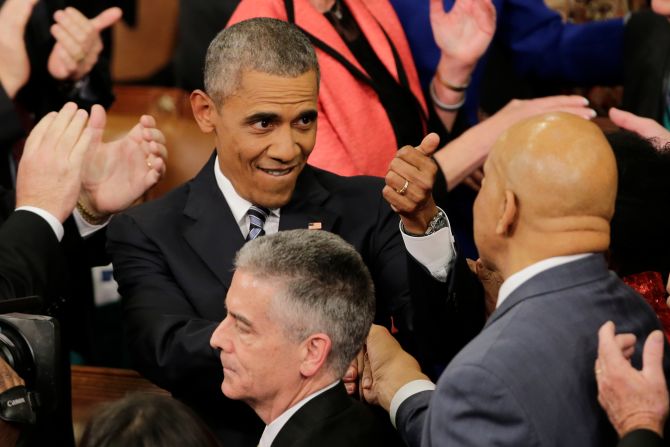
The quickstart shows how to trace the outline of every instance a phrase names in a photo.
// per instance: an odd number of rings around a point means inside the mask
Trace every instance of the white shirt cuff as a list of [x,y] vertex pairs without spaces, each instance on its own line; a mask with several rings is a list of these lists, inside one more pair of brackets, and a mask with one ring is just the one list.
[[396,428],[396,415],[400,406],[405,400],[414,395],[424,391],[430,391],[435,390],[436,386],[433,382],[423,379],[414,380],[402,386],[395,394],[392,399],[389,412],[392,424]]
[[86,238],[100,229],[105,227],[108,224],[111,217],[101,224],[96,225],[91,224],[84,219],[81,215],[78,209],[74,209],[73,216],[81,237]]
[[62,223],[53,215],[47,211],[43,209],[37,207],[29,206],[23,206],[16,208],[16,211],[28,211],[36,214],[43,218],[51,227],[56,236],[58,241],[60,242],[64,235],[64,229]]
[[417,260],[437,280],[441,282],[446,282],[448,275],[450,265],[456,254],[453,235],[452,235],[449,222],[447,217],[448,226],[439,230],[432,234],[424,236],[412,236],[405,233],[400,225],[400,231],[406,248],[409,254]]

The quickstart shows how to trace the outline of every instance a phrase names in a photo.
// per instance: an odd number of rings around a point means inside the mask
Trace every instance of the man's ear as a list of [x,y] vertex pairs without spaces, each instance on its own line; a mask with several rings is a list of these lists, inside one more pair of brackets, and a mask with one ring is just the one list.
[[510,235],[516,222],[518,211],[515,194],[509,190],[505,190],[505,195],[502,212],[496,226],[496,234],[505,236]]
[[305,377],[312,377],[321,371],[329,356],[331,351],[332,344],[328,335],[321,333],[317,333],[309,336],[301,345],[302,351],[302,361],[300,367],[300,373]]
[[204,91],[197,89],[192,92],[190,96],[190,100],[194,117],[199,127],[203,133],[210,133],[215,131],[215,120],[218,116],[218,112],[213,101]]

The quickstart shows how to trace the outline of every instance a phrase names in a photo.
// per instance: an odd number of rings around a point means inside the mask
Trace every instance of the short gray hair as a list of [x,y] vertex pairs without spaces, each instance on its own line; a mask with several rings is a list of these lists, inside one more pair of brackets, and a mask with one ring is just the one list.
[[319,67],[314,48],[306,36],[295,26],[286,22],[271,18],[254,18],[237,23],[220,32],[211,42],[207,51],[204,72],[204,83],[206,92],[215,102],[217,107],[238,88],[244,71],[251,70],[267,74],[286,77],[297,77],[312,70],[316,73],[318,87]]
[[287,337],[296,342],[301,342],[313,333],[325,333],[331,338],[332,347],[326,365],[337,377],[341,377],[362,347],[373,321],[375,310],[375,294],[371,276],[359,253],[352,246],[336,235],[325,231],[313,230],[290,230],[258,238],[244,245],[236,256],[235,267],[259,279],[278,282],[278,291],[272,301],[271,310],[273,317],[278,319]]

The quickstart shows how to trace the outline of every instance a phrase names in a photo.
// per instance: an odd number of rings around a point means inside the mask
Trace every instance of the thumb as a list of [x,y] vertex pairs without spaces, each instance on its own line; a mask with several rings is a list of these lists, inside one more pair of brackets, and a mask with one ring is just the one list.
[[416,149],[420,151],[427,156],[431,156],[436,150],[439,144],[439,136],[435,133],[429,133],[416,148]]
[[112,25],[118,21],[122,16],[122,10],[117,7],[113,7],[105,10],[91,20],[92,24],[97,31],[100,31]]
[[663,365],[664,335],[660,330],[655,330],[648,336],[643,349],[643,367],[642,371],[645,376],[657,383],[664,379]]

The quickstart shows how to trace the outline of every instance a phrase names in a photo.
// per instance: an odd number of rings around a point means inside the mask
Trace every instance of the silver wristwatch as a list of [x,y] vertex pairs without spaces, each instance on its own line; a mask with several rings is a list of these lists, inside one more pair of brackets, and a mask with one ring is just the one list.
[[431,220],[428,225],[428,227],[424,234],[424,236],[432,234],[448,226],[448,222],[447,217],[443,210],[438,208],[438,212]]

